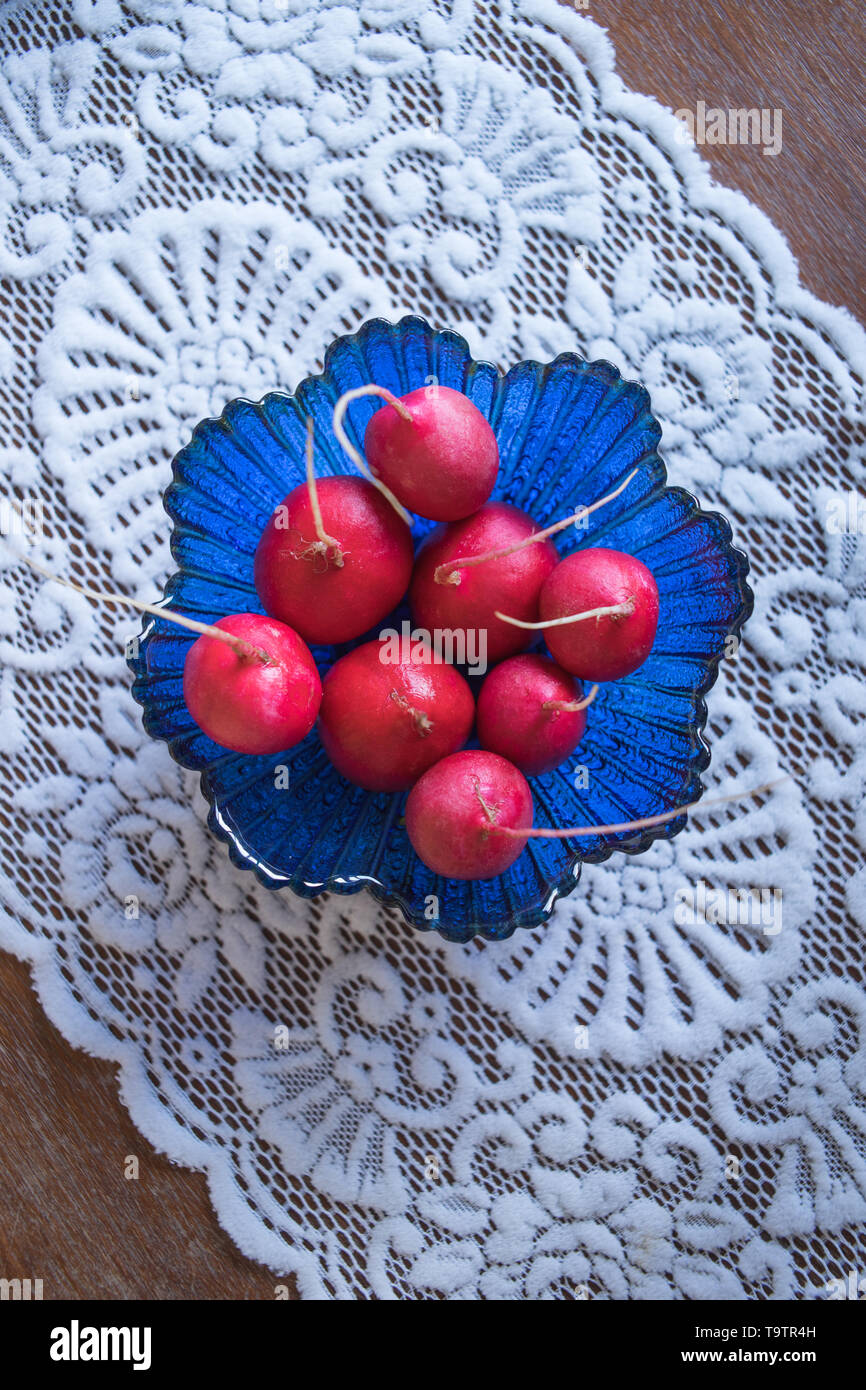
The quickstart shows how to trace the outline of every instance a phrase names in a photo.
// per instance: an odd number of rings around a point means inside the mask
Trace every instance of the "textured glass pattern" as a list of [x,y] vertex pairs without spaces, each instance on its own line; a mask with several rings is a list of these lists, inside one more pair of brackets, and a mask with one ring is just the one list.
[[[561,553],[601,544],[636,554],[651,568],[660,590],[657,642],[648,661],[632,677],[603,685],[588,713],[588,730],[572,758],[556,771],[531,780],[538,827],[613,823],[646,817],[697,798],[710,754],[702,733],[706,720],[704,696],[715,680],[727,636],[738,633],[752,609],[747,558],[731,545],[731,528],[721,515],[701,511],[687,491],[666,487],[666,471],[657,449],[661,434],[643,387],[624,381],[614,366],[565,354],[546,365],[523,361],[503,375],[492,364],[472,360],[464,339],[411,316],[394,325],[375,319],[330,346],[321,375],[305,380],[294,394],[271,393],[259,403],[232,401],[218,420],[204,420],[176,458],[165,504],[174,525],[172,550],[179,568],[166,585],[165,604],[207,622],[236,611],[262,611],[253,586],[253,558],[259,535],[275,506],[303,479],[305,419],[314,419],[318,475],[350,470],[330,427],[333,405],[343,391],[373,381],[399,394],[435,382],[464,391],[493,423],[502,464],[494,497],[523,507],[543,526],[609,492],[636,466],[641,471],[619,498],[555,540]],[[345,782],[328,763],[315,728],[302,744],[278,756],[251,758],[228,752],[201,734],[184,705],[181,670],[193,637],[167,621],[147,620],[132,667],[148,733],[167,742],[179,764],[200,771],[212,830],[227,842],[233,861],[273,889],[288,887],[302,896],[369,889],[380,899],[398,904],[410,922],[460,942],[479,934],[496,940],[544,922],[558,897],[575,889],[583,862],[604,860],[616,848],[633,855],[682,828],[684,816],[644,832],[588,836],[578,841],[534,840],[507,873],[492,881],[465,883],[441,880],[415,857],[401,822],[405,797],[368,793]],[[360,448],[366,424],[380,401],[356,401],[347,413],[348,431]],[[323,672],[348,646],[313,651]],[[275,788],[275,767],[289,767],[289,789]],[[429,895],[438,897],[439,920],[424,917]],[[380,626],[397,625],[409,613],[403,607]],[[418,540],[432,523],[416,522]]]

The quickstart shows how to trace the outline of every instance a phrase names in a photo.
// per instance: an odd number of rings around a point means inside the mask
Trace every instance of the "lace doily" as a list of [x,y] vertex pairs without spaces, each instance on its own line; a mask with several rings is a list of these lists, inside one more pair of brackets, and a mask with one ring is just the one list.
[[[122,1098],[146,1137],[175,1161],[207,1171],[217,1217],[242,1250],[318,1298],[820,1298],[837,1273],[864,1267],[855,1242],[866,1212],[866,1015],[863,982],[866,575],[863,541],[836,505],[863,483],[865,336],[852,318],[804,293],[784,240],[743,197],[716,187],[671,113],[622,87],[603,31],[553,0],[368,0],[352,5],[316,0],[56,0],[6,7],[0,37],[0,253],[2,465],[8,491],[44,513],[45,537],[33,551],[55,570],[152,599],[172,565],[160,497],[175,449],[230,398],[293,385],[318,365],[327,341],[373,314],[416,313],[466,334],[474,354],[506,364],[570,349],[608,360],[649,387],[672,480],[727,513],[752,560],[757,609],[709,700],[712,771],[721,791],[801,769],[763,805],[699,815],[673,842],[590,869],[547,928],[461,948],[412,931],[365,896],[305,904],[236,872],[205,827],[197,783],[144,735],[128,687],[123,644],[138,625],[21,570],[2,545],[0,600],[0,747],[4,756],[0,941],[31,964],[43,1007],[72,1043],[120,1064]],[[766,894],[781,915],[746,925],[676,908],[699,887]]]

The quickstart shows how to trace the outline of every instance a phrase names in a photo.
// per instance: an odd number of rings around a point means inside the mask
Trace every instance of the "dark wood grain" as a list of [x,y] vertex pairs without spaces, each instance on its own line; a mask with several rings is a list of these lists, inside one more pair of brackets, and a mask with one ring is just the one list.
[[[143,1139],[118,1099],[114,1067],[73,1051],[43,1013],[31,988],[29,971],[22,963],[0,954],[0,1190],[0,1277],[43,1279],[43,1299],[73,1298],[124,1299],[273,1299],[277,1279],[269,1271],[242,1256],[214,1219],[204,1176],[172,1165]],[[137,1157],[139,1178],[125,1178],[126,1159]]]
[[[239,1254],[213,1218],[204,1177],[172,1166],[140,1138],[117,1096],[114,1068],[73,1051],[46,1020],[34,998],[24,966],[0,956],[0,1107],[0,1277],[43,1278],[45,1297],[244,1299],[273,1298],[275,1278]],[[777,107],[783,110],[783,150],[777,159],[767,158],[757,146],[713,146],[704,150],[720,182],[736,187],[767,212],[788,239],[801,265],[804,283],[823,299],[845,305],[866,321],[866,282],[862,236],[864,119],[866,28],[859,0],[837,0],[828,6],[779,0],[719,5],[686,0],[592,0],[589,13],[609,30],[617,49],[619,70],[629,87],[654,95],[673,108],[694,108],[699,99],[720,107]],[[124,1158],[132,1153],[140,1159],[140,1179],[124,1180]]]

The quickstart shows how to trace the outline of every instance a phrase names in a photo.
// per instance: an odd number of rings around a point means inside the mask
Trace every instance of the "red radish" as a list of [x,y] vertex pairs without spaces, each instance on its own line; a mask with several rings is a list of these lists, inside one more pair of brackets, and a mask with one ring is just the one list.
[[540,621],[527,622],[517,615],[496,614],[505,622],[514,624],[519,630],[544,631],[547,644],[557,663],[581,679],[600,682],[619,679],[637,670],[648,657],[655,639],[659,609],[658,589],[651,572],[637,557],[600,547],[575,552],[560,562],[546,580],[539,596]]
[[374,484],[354,477],[330,477],[317,482],[314,469],[312,421],[307,420],[306,483],[294,489],[275,510],[260,539],[254,561],[254,577],[259,598],[269,614],[294,627],[310,643],[332,644],[353,640],[378,623],[405,595],[413,562],[413,546],[410,529]]
[[324,477],[316,484],[323,524],[334,542],[324,542],[318,537],[308,485],[299,485],[275,512],[264,531],[255,554],[254,573],[257,593],[267,612],[294,627],[310,644],[340,643],[359,637],[382,619],[400,602],[409,584],[413,560],[411,531],[371,483],[356,477]]
[[207,635],[200,636],[186,655],[183,678],[184,698],[191,716],[206,735],[222,746],[249,755],[274,754],[302,742],[314,724],[321,700],[322,686],[314,660],[305,643],[293,629],[275,620],[251,612],[221,618],[214,626],[240,640],[250,649],[245,653]]
[[388,403],[371,418],[365,432],[364,447],[369,469],[387,486],[404,506],[421,516],[439,521],[461,520],[478,509],[489,498],[498,476],[499,454],[495,435],[488,421],[467,396],[447,386],[433,385],[417,389],[400,398],[404,413]]
[[620,823],[578,826],[559,829],[532,829],[533,807],[530,789],[522,773],[507,760],[493,753],[468,750],[447,757],[430,768],[417,782],[407,798],[405,820],[410,841],[421,862],[441,877],[459,880],[489,879],[505,871],[519,856],[531,838],[563,839],[592,837],[650,828],[678,818],[691,810],[714,807],[762,795],[790,779],[786,776],[750,790],[700,801],[694,801],[648,817]]
[[[435,384],[418,389],[401,398],[382,386],[372,384],[347,391],[335,404],[332,423],[336,437],[354,462],[383,492],[404,517],[403,504],[420,515],[435,520],[454,520],[469,515],[487,500],[495,484],[500,460],[494,433],[484,416],[463,393]],[[370,419],[365,434],[366,461],[348,437],[343,424],[346,409],[353,400],[373,395],[385,399],[387,406]]]
[[577,747],[586,727],[586,709],[598,687],[585,700],[574,678],[548,657],[536,654],[524,654],[509,658],[494,668],[486,678],[478,698],[477,713],[477,734],[482,747],[508,759],[527,776],[540,775],[558,766]]
[[408,788],[429,766],[463,746],[470,734],[474,717],[474,700],[468,683],[453,666],[433,661],[434,653],[428,649],[429,660],[383,660],[384,645],[374,641],[359,646],[337,661],[325,677],[319,727],[324,748],[342,776],[371,791],[394,792]]
[[211,626],[163,607],[126,596],[87,587],[55,575],[25,555],[17,557],[45,577],[95,601],[132,607],[201,634],[186,654],[182,687],[187,708],[204,733],[225,748],[252,756],[284,751],[302,740],[313,726],[321,699],[321,682],[313,658],[305,644],[292,629],[263,615],[248,613],[227,616]]
[[456,583],[455,575],[457,570],[485,564],[492,560],[508,557],[523,550],[529,546],[538,544],[568,527],[583,525],[591,514],[603,507],[620,495],[640,470],[635,468],[615,490],[589,505],[582,506],[574,512],[541,530],[537,529],[530,535],[487,552],[457,557],[439,566],[434,576],[437,583]]
[[[405,811],[406,828],[412,846],[424,864],[436,874],[446,878],[463,880],[490,879],[504,872],[518,858],[526,843],[526,833],[533,824],[533,800],[525,776],[504,758],[488,751],[466,750],[444,758],[426,771],[410,792]],[[494,832],[504,826],[511,832],[508,837]]]
[[498,608],[529,623],[538,617],[538,597],[543,583],[558,563],[558,552],[547,538],[475,567],[453,568],[453,561],[512,547],[532,536],[539,529],[531,517],[514,506],[500,502],[489,502],[469,518],[435,528],[422,544],[417,556],[409,594],[414,622],[428,631],[486,630],[487,659],[491,664],[526,647],[532,639],[495,616]]

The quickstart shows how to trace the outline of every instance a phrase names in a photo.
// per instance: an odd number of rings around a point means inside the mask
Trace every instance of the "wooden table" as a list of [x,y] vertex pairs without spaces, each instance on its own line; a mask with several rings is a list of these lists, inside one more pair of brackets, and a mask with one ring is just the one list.
[[[26,967],[0,954],[0,1114],[0,1277],[42,1277],[45,1298],[265,1299],[274,1297],[275,1276],[240,1255],[213,1217],[204,1176],[171,1166],[139,1135],[119,1101],[113,1067],[73,1051],[43,1015],[31,990]],[[733,0],[723,5],[700,0],[590,0],[589,14],[610,31],[624,82],[674,108],[695,109],[698,100],[724,109],[757,107],[783,110],[783,149],[777,158],[766,157],[757,145],[704,146],[718,180],[741,190],[784,231],[800,264],[804,284],[825,300],[845,305],[866,323],[866,283],[862,223],[864,184],[861,152],[866,146],[866,83],[857,57],[866,53],[866,24],[859,0],[837,0],[825,7],[802,0]],[[129,1154],[139,1157],[140,1179],[126,1181],[123,1162]]]

